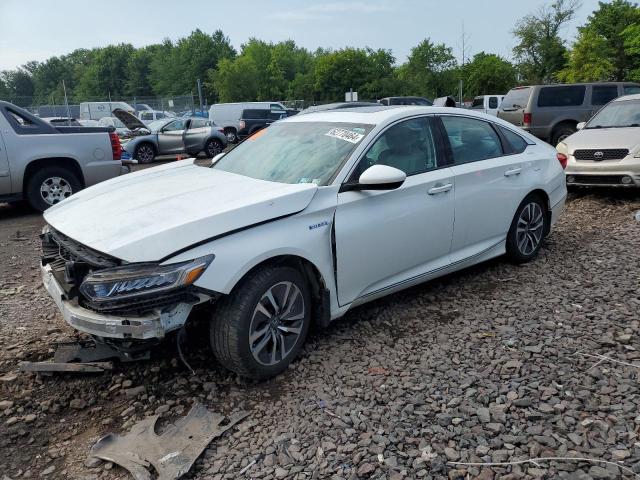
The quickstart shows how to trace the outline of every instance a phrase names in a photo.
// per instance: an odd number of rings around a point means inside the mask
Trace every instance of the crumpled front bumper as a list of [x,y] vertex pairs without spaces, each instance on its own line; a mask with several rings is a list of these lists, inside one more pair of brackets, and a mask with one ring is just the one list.
[[53,275],[49,265],[43,265],[41,269],[44,287],[53,299],[67,323],[77,330],[95,336],[119,339],[136,339],[143,340],[163,338],[168,332],[178,329],[184,325],[192,308],[191,304],[181,303],[167,310],[156,310],[143,316],[121,316],[101,314],[77,305],[70,301],[64,299],[64,291]]

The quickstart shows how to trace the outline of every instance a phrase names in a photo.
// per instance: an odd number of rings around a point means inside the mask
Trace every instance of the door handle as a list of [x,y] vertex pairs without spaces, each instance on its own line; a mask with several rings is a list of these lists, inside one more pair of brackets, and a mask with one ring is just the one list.
[[518,167],[504,172],[504,176],[508,177],[511,176],[518,175],[521,173],[522,169],[523,168]]
[[436,185],[427,191],[428,195],[433,195],[447,192],[452,189],[453,185],[452,183],[451,183],[443,185],[441,184],[436,184]]

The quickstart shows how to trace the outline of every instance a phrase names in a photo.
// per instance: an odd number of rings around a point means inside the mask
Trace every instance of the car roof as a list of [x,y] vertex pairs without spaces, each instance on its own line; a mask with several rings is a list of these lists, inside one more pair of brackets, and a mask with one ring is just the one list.
[[[316,112],[309,113],[305,115],[297,115],[280,120],[279,122],[326,122],[372,124],[377,125],[410,116],[424,114],[460,114],[468,116],[475,116],[486,119],[486,115],[465,109],[450,107],[416,106],[406,106],[402,105],[390,106],[385,106],[381,105],[380,106],[349,108],[351,109],[339,109]],[[495,116],[490,119],[496,121]]]
[[613,100],[615,102],[631,100],[640,100],[640,94],[633,94],[629,95],[626,95],[618,97]]

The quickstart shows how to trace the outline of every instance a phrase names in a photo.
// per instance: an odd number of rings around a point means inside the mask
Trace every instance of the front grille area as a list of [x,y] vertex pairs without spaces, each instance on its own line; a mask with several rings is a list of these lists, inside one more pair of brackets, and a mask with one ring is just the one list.
[[574,181],[573,183],[587,185],[615,185],[622,184],[622,175],[570,175],[574,177]]
[[130,299],[123,299],[115,301],[97,303],[91,302],[83,297],[80,303],[80,305],[88,309],[101,313],[108,313],[114,315],[140,315],[155,309],[161,309],[175,305],[179,303],[194,303],[198,301],[198,297],[186,289],[178,291],[161,293],[160,296],[142,297]]
[[576,160],[591,161],[616,160],[622,159],[628,155],[629,151],[628,149],[582,149],[574,151],[574,156]]

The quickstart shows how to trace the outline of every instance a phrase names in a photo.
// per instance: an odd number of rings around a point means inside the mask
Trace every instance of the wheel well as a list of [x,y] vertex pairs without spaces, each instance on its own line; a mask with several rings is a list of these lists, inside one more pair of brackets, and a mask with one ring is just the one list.
[[552,137],[554,136],[557,131],[563,127],[569,126],[575,128],[577,127],[577,121],[571,120],[564,120],[554,125],[554,126],[552,130]]
[[237,132],[237,129],[233,127],[225,127],[224,130],[225,134],[226,133],[230,131]]
[[547,230],[545,233],[545,237],[549,233],[550,229],[552,210],[551,211],[550,199],[548,193],[541,189],[537,189],[530,192],[529,195],[536,195],[540,197],[544,201],[546,209],[547,221]]
[[24,173],[22,191],[25,192],[28,183],[31,177],[39,170],[43,168],[54,166],[62,167],[68,169],[75,174],[81,183],[82,187],[85,187],[84,177],[81,169],[77,161],[71,158],[63,157],[55,157],[53,158],[44,158],[31,161],[27,166]]
[[282,255],[267,259],[258,264],[248,271],[238,283],[239,284],[260,268],[283,266],[287,266],[295,269],[302,273],[309,284],[313,304],[312,307],[313,310],[312,321],[319,326],[324,327],[328,326],[331,317],[330,306],[330,293],[320,272],[314,264],[305,258],[294,255]]

